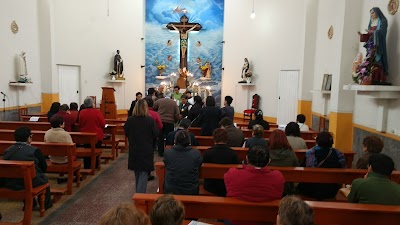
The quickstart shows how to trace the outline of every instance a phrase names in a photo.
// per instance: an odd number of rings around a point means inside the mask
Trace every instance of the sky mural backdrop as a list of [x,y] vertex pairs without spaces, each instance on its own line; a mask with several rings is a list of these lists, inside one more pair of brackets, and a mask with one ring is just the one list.
[[[224,8],[224,0],[146,0],[145,62],[146,70],[146,89],[159,86],[162,81],[155,78],[160,74],[157,68],[157,64],[166,66],[162,73],[165,77],[175,72],[179,77],[178,70],[180,63],[180,34],[176,31],[171,31],[166,28],[166,25],[171,22],[180,22],[180,18],[185,14],[188,18],[190,23],[199,23],[203,28],[199,31],[190,32],[188,36],[188,47],[187,51],[188,71],[193,74],[196,82],[200,83],[200,87],[204,88],[210,85],[212,94],[216,99],[220,103],[221,87],[223,40]],[[211,81],[203,81],[199,79],[202,75],[200,66],[205,64],[206,62],[210,62],[212,68]],[[170,83],[169,77],[163,81]],[[170,40],[170,44],[166,43]]]

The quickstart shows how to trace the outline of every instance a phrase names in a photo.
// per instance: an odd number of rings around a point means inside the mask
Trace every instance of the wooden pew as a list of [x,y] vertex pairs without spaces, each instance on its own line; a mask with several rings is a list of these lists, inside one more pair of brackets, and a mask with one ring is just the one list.
[[[264,222],[275,223],[278,210],[279,200],[262,203],[246,202],[232,198],[204,196],[192,196],[174,195],[174,197],[182,202],[185,207],[185,214],[186,218],[224,219],[231,220],[240,220],[256,222]],[[355,225],[376,225],[380,224],[391,225],[395,225],[399,224],[400,218],[400,206],[390,206],[332,202],[326,202],[306,201],[314,210],[314,223],[318,225],[346,225],[350,224]],[[136,208],[140,209],[149,214],[152,207],[156,199],[162,195],[158,194],[141,194],[135,193],[132,198]]]
[[[71,136],[73,142],[78,145],[90,144],[91,148],[90,149],[86,148],[76,148],[76,157],[82,158],[85,157],[91,157],[91,170],[82,169],[80,173],[94,175],[95,173],[96,158],[99,158],[99,160],[102,153],[102,149],[97,149],[95,145],[96,145],[97,141],[97,133],[77,132],[68,132]],[[14,130],[10,130],[0,129],[0,140],[14,141]],[[32,130],[33,138],[34,140],[40,142],[44,142],[44,138],[46,131],[42,131]],[[101,166],[100,161],[98,162],[100,171]]]
[[[73,179],[74,173],[77,177],[77,187],[80,187],[80,169],[83,162],[77,161],[73,161],[73,157],[76,153],[76,144],[56,143],[32,142],[31,145],[39,148],[44,156],[49,156],[49,155],[58,157],[62,157],[67,156],[68,158],[68,163],[64,164],[56,164],[51,162],[47,159],[47,169],[46,173],[64,173],[68,174],[67,188],[66,189],[67,194],[72,194]],[[0,141],[0,154],[3,155],[4,151],[9,147],[15,143],[15,141]]]
[[28,127],[32,130],[39,130],[46,131],[51,128],[51,126],[49,122],[31,122],[13,121],[0,121],[0,129],[7,129],[14,130],[20,127],[24,127],[24,126]]
[[[23,115],[22,117],[21,115],[21,121],[28,122],[29,122],[29,121],[32,116]],[[49,122],[47,116],[39,116],[39,118],[38,122]]]
[[[200,146],[210,146],[214,145],[214,143],[213,136],[195,136],[195,137],[198,142]],[[306,144],[309,149],[315,146],[315,140],[305,140]],[[268,141],[270,139],[266,138],[264,138]]]
[[[238,156],[239,160],[241,161],[245,160],[248,150],[248,148],[232,147],[232,150],[234,150]],[[354,157],[354,155],[357,153],[351,152],[345,152],[343,153],[346,159],[346,168],[352,168],[352,164]],[[300,162],[303,160],[304,160],[306,152],[309,150],[307,149],[297,149],[293,151],[295,152],[295,153]],[[200,151],[203,156],[204,154],[204,152],[208,150],[211,147],[209,146],[194,146],[192,147]],[[173,146],[166,146],[166,149],[168,149],[172,147]],[[1,132],[0,130],[0,134],[1,136]]]
[[49,113],[45,112],[35,112],[33,113],[27,113],[23,115],[26,116],[34,116],[47,117],[47,114]]
[[45,208],[44,203],[46,190],[49,185],[48,183],[35,188],[33,188],[32,184],[32,180],[36,175],[35,166],[34,162],[30,161],[20,161],[0,160],[0,178],[20,178],[24,180],[25,189],[20,191],[15,191],[10,189],[4,188],[0,188],[0,198],[10,199],[17,200],[24,200],[25,204],[24,215],[23,219],[18,223],[25,225],[30,225],[31,223],[33,200],[34,197],[39,196],[40,216],[43,217],[45,213]]
[[[300,136],[305,140],[311,140],[315,142],[315,139],[319,132],[313,131],[308,131],[306,132],[301,132]],[[201,128],[195,127],[190,127],[188,131],[192,133],[196,136],[200,136],[200,134]],[[240,129],[243,131],[244,135],[245,138],[249,138],[252,137],[252,131],[253,130],[245,128],[247,129]],[[264,138],[269,138],[274,129],[270,129],[272,130],[268,130],[264,131]]]
[[[116,131],[116,135],[121,135],[125,138],[117,140],[117,143],[122,142],[124,142],[124,146],[120,146],[121,152],[126,152],[124,151],[128,150],[128,139],[125,134],[124,127],[125,121],[126,123],[126,118],[125,120],[119,119],[106,119],[106,123],[109,124],[113,124],[117,126]],[[118,158],[118,148],[117,146],[116,155]]]
[[[367,172],[367,170],[359,169],[353,169],[319,168],[291,167],[282,167],[268,166],[272,170],[277,170],[281,172],[285,178],[285,182],[291,182],[328,183],[332,183],[351,184],[354,179],[359,178],[363,178]],[[214,179],[223,179],[224,174],[231,168],[241,168],[243,165],[227,164],[212,164],[204,163],[200,168],[199,179],[205,179],[203,178]],[[159,193],[164,193],[164,186],[165,174],[166,170],[163,162],[156,162],[155,165],[156,171],[159,181]],[[393,171],[391,178],[394,182],[400,183],[400,171]]]

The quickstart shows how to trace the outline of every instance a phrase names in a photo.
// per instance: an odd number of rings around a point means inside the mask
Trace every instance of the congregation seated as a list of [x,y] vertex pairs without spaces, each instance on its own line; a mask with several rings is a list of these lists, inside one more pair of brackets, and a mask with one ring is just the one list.
[[61,105],[59,102],[53,102],[50,108],[50,109],[47,114],[48,121],[50,121],[50,118],[58,112]]
[[364,178],[360,178],[353,180],[350,193],[348,196],[348,201],[355,203],[371,204],[392,205],[400,205],[400,185],[390,180],[389,178],[392,173],[394,169],[394,163],[392,159],[388,156],[384,154],[374,154],[369,157],[368,162],[368,172]]
[[314,225],[314,209],[298,197],[293,195],[290,195],[283,198],[282,199],[279,204],[278,214],[277,216],[276,225]]
[[252,137],[246,140],[243,146],[243,147],[248,148],[250,148],[254,146],[255,145],[262,145],[267,146],[267,140],[263,138],[264,133],[264,129],[261,125],[257,124],[253,126],[252,133]]
[[269,123],[263,119],[263,114],[262,110],[256,110],[255,115],[255,120],[251,120],[248,125],[248,129],[252,129],[254,125],[258,124],[262,126],[264,129],[265,130],[269,130]]
[[75,102],[71,102],[69,108],[69,110],[74,122],[74,124],[77,123],[78,119],[79,112],[78,109],[78,104]]
[[231,106],[233,99],[231,96],[225,96],[224,105],[223,109],[222,107],[221,110],[221,116],[222,118],[227,117],[231,119],[233,122],[234,118],[234,107]]
[[[76,122],[69,112],[69,108],[67,104],[64,104],[60,106],[59,111],[54,115],[58,115],[63,117],[65,125],[64,126],[65,131],[70,132],[72,132],[72,127]],[[51,119],[50,117],[50,119],[49,122]]]
[[194,96],[193,99],[194,99],[194,103],[189,111],[188,117],[192,122],[192,127],[200,127],[200,121],[198,117],[203,107],[203,101],[201,97],[199,96]]
[[368,165],[369,157],[373,155],[381,153],[383,149],[384,145],[383,141],[379,138],[375,136],[368,136],[363,139],[363,144],[362,142],[363,148],[363,156],[358,159],[356,163],[356,168],[359,169],[368,169]]
[[136,209],[133,204],[124,203],[110,209],[101,217],[100,221],[100,225],[133,225],[131,224],[138,225],[148,225],[149,223],[149,219],[147,215],[140,210]]
[[175,136],[177,132],[181,130],[185,130],[189,133],[191,142],[191,146],[198,146],[198,143],[195,137],[195,135],[190,132],[189,131],[188,129],[190,126],[191,122],[189,119],[185,118],[181,120],[177,129],[177,130],[171,132],[167,135],[166,140],[166,145],[174,145]]
[[[92,98],[91,97],[87,97],[84,101],[84,105],[85,109],[81,111],[80,110],[79,119],[79,123],[80,131],[83,132],[89,132],[96,133],[97,135],[97,139],[96,148],[100,148],[103,140],[104,134],[103,130],[106,124],[105,120],[101,112],[101,111],[98,110],[94,108],[94,103]],[[85,157],[84,160],[84,168],[86,169],[90,169],[91,167],[91,158],[89,157]],[[84,147],[90,148],[90,144]],[[98,165],[96,165],[97,169]],[[98,162],[98,160],[95,161]]]
[[[281,172],[276,170],[271,171],[267,166],[270,161],[269,154],[266,146],[256,145],[247,152],[247,161],[248,165],[243,165],[243,168],[231,168],[224,176],[224,180],[228,197],[236,198],[244,201],[255,202],[264,202],[281,199],[284,189],[284,185],[285,179]],[[232,224],[247,224],[246,222],[232,221]]]
[[149,215],[150,217],[151,225],[182,225],[182,223],[185,218],[185,210],[184,206],[182,202],[176,199],[171,195],[163,195],[156,199],[152,208]]
[[[332,148],[333,144],[333,139],[332,135],[328,132],[322,132],[318,134],[316,140],[317,146],[314,147],[306,152],[305,160],[302,162],[302,166],[308,167],[325,168],[345,168],[346,164],[346,160],[342,152],[334,148]],[[298,188],[300,194],[320,200],[325,199],[334,198],[339,190],[340,186],[339,184],[329,184],[307,183],[299,183]]]
[[[15,130],[14,136],[16,143],[5,150],[3,154],[3,160],[26,161],[34,161],[35,165],[36,175],[32,182],[33,189],[34,188],[48,183],[48,179],[45,173],[47,169],[47,164],[45,158],[39,149],[29,144],[32,142],[32,135],[31,130],[27,127],[20,127]],[[7,179],[2,181],[4,186],[13,190],[24,190],[24,183],[23,179]],[[45,208],[46,210],[52,207],[51,195],[49,186],[46,191],[45,198]],[[34,200],[34,205],[36,202]]]
[[298,124],[294,122],[291,122],[287,124],[285,128],[285,133],[287,137],[287,139],[292,149],[307,149],[307,146],[303,138],[300,137],[300,132],[301,132]]
[[[68,132],[63,129],[65,125],[64,118],[61,116],[56,114],[50,119],[51,129],[47,130],[44,136],[44,142],[57,143],[73,143],[71,136]],[[50,161],[57,164],[63,164],[68,162],[68,158],[67,156],[61,157],[57,157],[49,156]]]
[[309,127],[305,124],[306,118],[304,114],[301,114],[297,115],[297,123],[300,129],[300,131],[309,131]]
[[214,97],[210,96],[209,95],[206,99],[206,105],[205,107],[201,109],[199,116],[199,121],[201,128],[201,130],[200,135],[205,136],[212,136],[213,131],[219,127],[219,123],[221,118],[221,113],[220,109],[216,106],[216,103]]
[[[206,151],[204,153],[203,159],[203,163],[226,164],[239,164],[240,162],[237,155],[227,144],[228,134],[226,130],[221,128],[217,128],[219,129],[214,130],[213,135],[214,141],[214,145]],[[214,179],[204,179],[204,189],[209,192],[219,196],[226,196],[226,190],[224,180]]]
[[[269,166],[291,167],[295,167],[299,166],[299,161],[295,153],[291,147],[286,137],[285,133],[281,130],[277,129],[272,132],[269,141],[269,145],[270,161]],[[285,183],[284,191],[284,195],[295,193],[294,183]]]
[[235,127],[232,120],[230,118],[226,117],[223,117],[219,123],[220,126],[226,130],[228,135],[228,139],[226,144],[230,147],[240,147],[243,145],[244,141],[244,135],[242,130]]
[[175,145],[171,149],[167,149],[164,153],[164,160],[166,171],[164,188],[166,194],[193,195],[199,195],[199,169],[202,163],[202,158],[201,154],[198,150],[194,149],[190,146],[190,134],[185,130],[181,130],[176,133],[175,138]]

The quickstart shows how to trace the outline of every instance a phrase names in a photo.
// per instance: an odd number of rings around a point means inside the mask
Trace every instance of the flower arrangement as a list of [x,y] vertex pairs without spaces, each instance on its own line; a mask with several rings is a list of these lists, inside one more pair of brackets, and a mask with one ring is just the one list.
[[366,43],[369,45],[367,49],[371,49],[367,52],[365,59],[363,61],[361,53],[357,56],[353,63],[353,66],[352,77],[355,83],[367,85],[371,84],[372,80],[372,75],[377,68],[375,66],[375,56],[374,52],[375,50],[373,47],[373,42],[370,41]]
[[166,65],[164,65],[160,64],[158,60],[156,60],[156,66],[159,71],[159,76],[163,76],[162,75],[163,70],[166,68]]

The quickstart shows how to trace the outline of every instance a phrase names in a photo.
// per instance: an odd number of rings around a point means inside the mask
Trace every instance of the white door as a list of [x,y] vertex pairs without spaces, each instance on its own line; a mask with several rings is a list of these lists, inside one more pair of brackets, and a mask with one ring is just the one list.
[[298,90],[299,74],[299,70],[281,70],[279,75],[278,98],[278,106],[277,121],[279,125],[285,125],[292,121],[296,122],[297,111],[298,103]]
[[80,104],[80,67],[78,66],[74,66],[58,65],[59,81],[59,100],[61,104],[68,104],[68,105],[72,102],[76,102],[79,106]]

